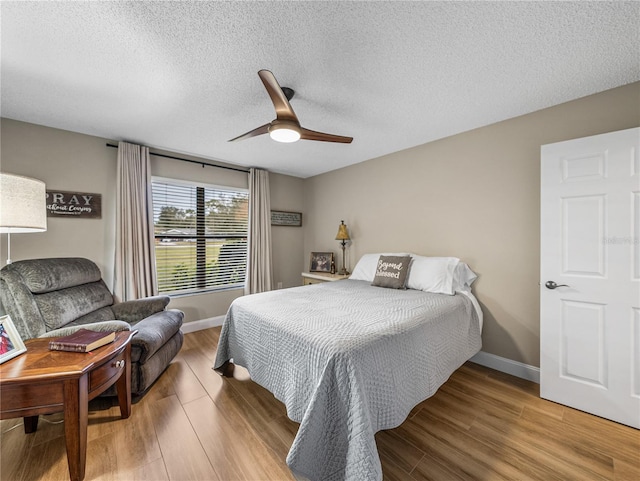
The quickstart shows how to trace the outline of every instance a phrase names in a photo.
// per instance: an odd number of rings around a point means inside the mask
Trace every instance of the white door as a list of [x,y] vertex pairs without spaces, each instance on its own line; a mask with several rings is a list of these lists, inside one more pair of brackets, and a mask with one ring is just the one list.
[[616,132],[542,146],[541,153],[541,305],[540,338],[541,345],[540,388],[541,397],[640,429],[640,128]]

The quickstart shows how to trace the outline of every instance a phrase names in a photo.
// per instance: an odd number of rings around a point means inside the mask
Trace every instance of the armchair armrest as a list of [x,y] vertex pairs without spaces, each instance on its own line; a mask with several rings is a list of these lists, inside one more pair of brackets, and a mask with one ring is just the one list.
[[182,324],[184,314],[180,311],[175,309],[170,309],[154,314],[132,325],[132,329],[139,331],[132,341],[131,362],[146,363],[159,350],[179,331]]
[[122,331],[131,330],[130,326],[127,322],[116,320],[109,320],[111,321],[95,322],[96,323],[81,324],[65,327],[49,331],[38,337],[44,338],[63,337],[74,333],[79,329],[83,328],[99,332]]
[[158,312],[164,311],[170,300],[169,296],[153,296],[146,298],[128,301],[113,305],[112,308],[114,314],[117,319],[131,323],[139,321],[148,317]]

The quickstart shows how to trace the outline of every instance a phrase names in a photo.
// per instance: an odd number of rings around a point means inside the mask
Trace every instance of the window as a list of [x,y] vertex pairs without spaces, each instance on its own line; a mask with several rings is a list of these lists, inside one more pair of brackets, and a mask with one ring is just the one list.
[[156,268],[159,293],[183,293],[217,289],[244,287],[247,257],[248,214],[248,190],[197,184],[175,180],[154,178],[152,182]]

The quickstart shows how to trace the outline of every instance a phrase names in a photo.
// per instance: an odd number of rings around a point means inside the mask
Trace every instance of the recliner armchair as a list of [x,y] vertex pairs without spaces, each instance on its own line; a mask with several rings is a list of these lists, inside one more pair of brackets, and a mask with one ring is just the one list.
[[157,296],[115,304],[111,293],[102,279],[100,271],[96,264],[85,258],[50,258],[17,261],[0,269],[0,300],[24,340],[36,337],[56,337],[68,335],[81,327],[101,331],[138,330],[131,343],[132,347],[131,357],[132,365],[131,386],[133,395],[142,395],[162,373],[181,348],[184,336],[180,330],[184,315],[180,310],[165,309],[171,299],[167,296]]

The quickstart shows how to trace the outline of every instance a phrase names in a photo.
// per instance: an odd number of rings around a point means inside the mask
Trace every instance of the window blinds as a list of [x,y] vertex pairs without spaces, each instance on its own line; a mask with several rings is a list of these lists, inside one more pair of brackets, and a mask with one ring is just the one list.
[[159,293],[183,293],[226,288],[239,288],[244,286],[247,260],[248,210],[248,192],[244,190],[192,184],[166,180],[152,180],[156,268]]

